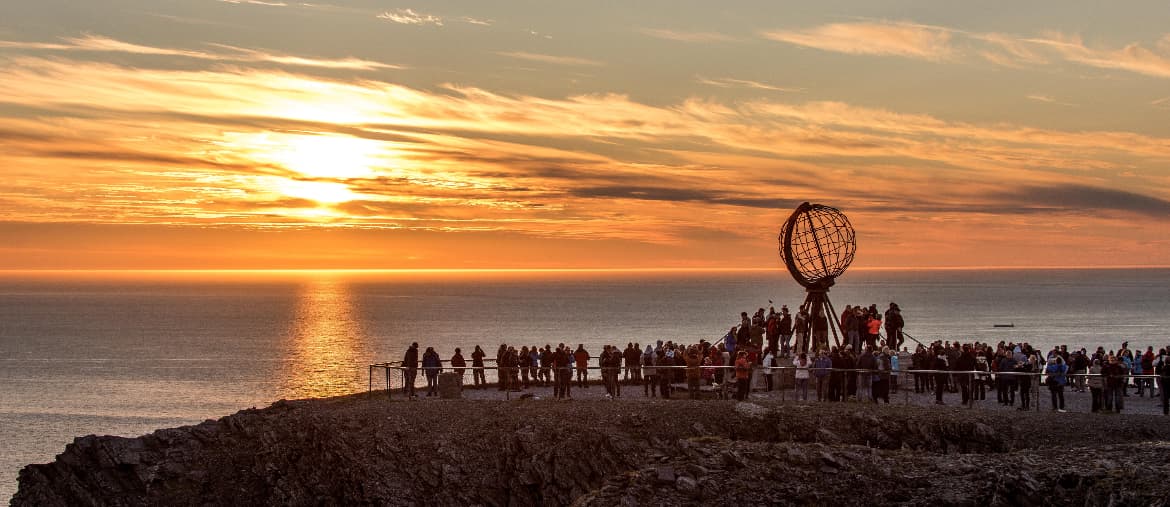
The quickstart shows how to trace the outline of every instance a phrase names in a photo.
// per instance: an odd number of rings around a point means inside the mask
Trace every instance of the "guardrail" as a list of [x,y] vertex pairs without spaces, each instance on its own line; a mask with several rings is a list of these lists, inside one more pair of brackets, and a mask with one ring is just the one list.
[[[971,379],[997,380],[1000,376],[1013,377],[1027,376],[1036,378],[1038,382],[1032,382],[1028,393],[1038,396],[1032,401],[1038,401],[1041,386],[1046,384],[1041,379],[1049,375],[1045,372],[1001,372],[974,370],[967,371],[910,369],[886,370],[847,368],[827,368],[788,366],[769,366],[753,365],[752,371],[762,371],[765,375],[808,370],[810,382],[815,381],[819,371],[826,377],[833,372],[896,376],[933,375],[945,375],[949,378],[966,375]],[[680,365],[613,367],[591,366],[580,368],[572,364],[559,369],[566,370],[571,374],[577,370],[610,371],[619,374],[628,370],[684,370],[697,367],[700,371],[729,370],[734,374],[735,365],[703,365],[696,367]],[[399,362],[373,363],[369,368],[369,392],[373,393],[373,380],[376,368],[385,370],[386,390],[389,396],[394,388],[391,381],[392,371],[399,370],[402,390],[406,387],[406,368]],[[507,368],[519,371],[523,367],[478,366],[457,367],[436,367],[418,367],[418,371],[434,370],[447,371],[458,369],[467,371],[472,370],[496,371],[495,379],[490,382],[485,381],[482,385],[499,386],[499,370]],[[1151,390],[1155,379],[1164,390],[1169,382],[1157,375],[1141,375],[1127,374],[1119,377],[1128,385],[1132,379],[1150,379]],[[1080,373],[1065,373],[1069,385],[1074,377],[1109,377],[1104,374]],[[554,366],[545,367],[532,366],[523,368],[530,372],[558,369]],[[782,399],[786,399],[786,390],[782,381],[778,389]],[[909,404],[910,391],[906,390],[905,403]],[[1039,411],[1039,403],[1033,403],[1034,408]],[[967,407],[973,408],[974,403],[970,402]],[[484,362],[496,362],[486,358]],[[731,383],[726,381],[720,388]],[[754,373],[750,378],[755,382]],[[570,384],[576,381],[570,378]]]

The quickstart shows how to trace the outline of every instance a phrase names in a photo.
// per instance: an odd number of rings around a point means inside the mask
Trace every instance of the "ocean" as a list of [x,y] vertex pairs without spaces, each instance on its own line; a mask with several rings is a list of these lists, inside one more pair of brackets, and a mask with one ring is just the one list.
[[[411,341],[436,348],[445,359],[459,346],[467,357],[477,343],[492,357],[498,345],[584,344],[593,352],[605,344],[667,340],[686,343],[717,339],[739,321],[738,313],[785,304],[795,310],[805,295],[783,269],[751,271],[223,272],[0,272],[0,499],[15,493],[17,472],[25,464],[50,462],[74,437],[91,434],[137,436],[158,428],[192,424],[277,400],[365,392],[369,364],[400,359]],[[1132,348],[1169,345],[1164,316],[1170,312],[1170,270],[1162,269],[1049,270],[854,270],[843,276],[829,294],[838,312],[848,304],[877,304],[883,311],[891,301],[902,307],[908,333],[919,340],[1026,341],[1045,351],[1055,345],[1114,349],[1127,340]]]

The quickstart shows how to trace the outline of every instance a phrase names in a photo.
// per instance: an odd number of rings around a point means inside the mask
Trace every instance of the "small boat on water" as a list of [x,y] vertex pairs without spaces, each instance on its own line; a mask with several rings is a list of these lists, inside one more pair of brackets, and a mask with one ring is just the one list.
[[998,328],[1015,328],[1014,323],[1010,323],[1006,324],[994,324],[993,327]]

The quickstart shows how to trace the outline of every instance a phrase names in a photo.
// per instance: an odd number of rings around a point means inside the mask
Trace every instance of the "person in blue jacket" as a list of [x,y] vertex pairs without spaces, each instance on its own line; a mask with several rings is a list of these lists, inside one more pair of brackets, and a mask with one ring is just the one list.
[[735,356],[737,343],[736,334],[737,328],[734,326],[732,326],[729,332],[725,335],[724,340],[724,344],[727,351],[729,353],[734,357]]
[[1055,355],[1053,361],[1049,363],[1045,370],[1048,386],[1051,393],[1052,406],[1052,410],[1063,413],[1066,412],[1064,398],[1064,387],[1067,383],[1067,377],[1068,367],[1060,355]]

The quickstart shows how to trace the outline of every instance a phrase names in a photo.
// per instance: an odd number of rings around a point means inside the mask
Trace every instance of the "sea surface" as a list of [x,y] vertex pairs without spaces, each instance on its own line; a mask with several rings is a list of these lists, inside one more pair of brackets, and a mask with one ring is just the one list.
[[[445,360],[459,346],[467,357],[478,343],[493,357],[497,345],[583,344],[594,353],[603,345],[633,342],[718,340],[738,319],[739,312],[785,304],[795,310],[805,294],[782,269],[756,271],[253,272],[0,272],[0,499],[15,493],[17,472],[25,464],[50,462],[75,437],[89,434],[135,436],[160,428],[192,424],[277,400],[365,392],[370,363],[399,360],[412,340],[436,348]],[[1170,269],[1106,270],[854,270],[841,278],[829,294],[838,312],[848,304],[877,304],[883,311],[891,301],[902,307],[908,333],[919,340],[1026,341],[1044,350],[1056,345],[1113,349],[1128,340],[1132,347],[1166,346],[1170,297]]]

